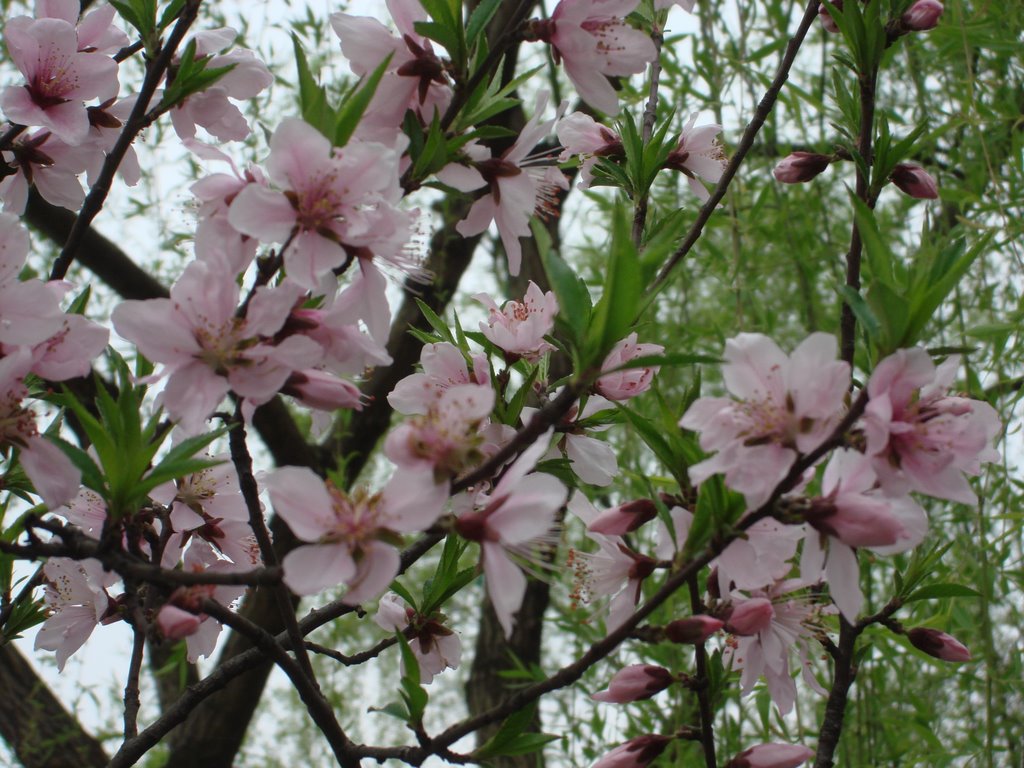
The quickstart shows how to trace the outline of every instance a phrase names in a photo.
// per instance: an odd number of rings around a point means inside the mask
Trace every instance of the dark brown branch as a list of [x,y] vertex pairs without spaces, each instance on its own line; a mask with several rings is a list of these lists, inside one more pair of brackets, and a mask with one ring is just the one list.
[[[229,444],[231,456],[239,482],[239,486],[248,512],[250,527],[256,538],[264,563],[272,568],[280,565],[266,526],[259,497],[259,489],[253,474],[252,459],[246,443],[246,434],[240,402],[236,407],[235,417],[237,422],[229,432]],[[282,618],[300,669],[312,686],[319,693],[316,677],[300,634],[295,615],[295,607],[287,587],[282,583],[272,588]]]
[[41,557],[64,557],[77,560],[90,559],[99,560],[105,568],[129,579],[161,584],[170,587],[212,584],[256,586],[278,584],[282,581],[280,567],[254,569],[247,571],[204,573],[165,569],[121,550],[104,549],[99,541],[88,536],[76,527],[61,524],[53,520],[35,520],[28,523],[28,527],[41,528],[59,537],[60,541],[50,541],[26,544],[12,544],[0,541],[0,550],[27,559]]
[[758,133],[772,110],[780,92],[788,77],[799,50],[811,25],[816,19],[820,0],[809,0],[797,31],[788,43],[772,82],[759,103],[721,178],[708,200],[700,210],[695,221],[681,244],[662,268],[651,287],[651,292],[656,292],[662,288],[673,270],[687,255],[699,239],[705,225],[723,198],[733,178],[752,147]]
[[203,601],[202,610],[213,618],[250,638],[262,652],[272,659],[288,676],[312,718],[327,740],[339,764],[344,768],[360,768],[359,760],[351,755],[352,744],[342,730],[330,704],[325,698],[313,680],[309,679],[298,665],[286,652],[276,639],[258,626],[214,601],[208,599]]
[[108,759],[100,742],[85,731],[74,717],[52,693],[13,643],[0,645],[0,734],[25,768],[104,768]]
[[[860,104],[860,121],[858,141],[858,151],[864,163],[857,165],[856,180],[856,196],[870,207],[874,206],[869,170],[872,164],[875,105],[875,94],[878,71],[876,66],[870,72],[862,73],[859,78]],[[852,228],[850,244],[846,257],[846,287],[858,292],[861,284],[860,277],[863,243],[856,220]],[[840,357],[852,366],[854,361],[856,336],[856,318],[849,304],[845,300],[841,307],[840,330]]]

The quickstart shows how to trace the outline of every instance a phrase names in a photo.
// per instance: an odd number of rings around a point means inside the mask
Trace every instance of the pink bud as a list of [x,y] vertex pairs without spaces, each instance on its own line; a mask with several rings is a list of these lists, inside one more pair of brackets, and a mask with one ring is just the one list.
[[617,747],[595,763],[591,768],[644,768],[660,756],[672,739],[671,737],[659,735],[644,735],[633,739]]
[[822,154],[800,151],[795,151],[785,158],[775,167],[773,174],[776,180],[783,183],[803,183],[811,180],[828,168],[831,161],[830,157]]
[[362,407],[360,391],[354,384],[323,371],[311,369],[303,371],[297,371],[292,374],[281,391],[296,398],[309,407],[321,410],[334,410],[342,408],[360,409]]
[[953,662],[962,662],[971,661],[970,650],[953,637],[943,632],[934,629],[918,627],[907,631],[907,637],[914,646],[925,653],[942,660]]
[[725,629],[732,634],[744,636],[754,635],[768,628],[774,615],[774,609],[770,600],[766,598],[751,598],[735,605],[727,618]]
[[590,697],[594,700],[611,703],[626,703],[650,698],[673,683],[675,678],[670,671],[660,666],[648,664],[635,664],[624,668],[614,675],[606,690],[595,693]]
[[843,5],[843,0],[827,0],[821,4],[819,11],[819,17],[825,30],[831,33],[838,33],[840,30],[830,13],[830,6],[834,6],[837,11],[842,11]]
[[936,199],[938,195],[938,188],[936,180],[926,171],[921,167],[915,164],[901,163],[896,165],[890,177],[891,181],[902,191],[913,198],[922,199]]
[[756,745],[740,753],[727,764],[725,768],[796,768],[815,755],[814,751],[804,746],[774,743]]
[[602,364],[602,371],[608,372],[596,380],[594,387],[596,392],[607,399],[615,401],[623,401],[641,394],[650,388],[654,376],[659,370],[658,366],[621,368],[637,358],[663,354],[665,348],[661,345],[637,342],[637,333],[633,332],[615,345]]
[[170,640],[180,640],[196,632],[202,622],[202,618],[198,615],[183,610],[175,606],[167,604],[160,609],[157,616],[157,625],[164,637]]
[[713,634],[721,629],[725,624],[720,620],[704,614],[674,621],[665,626],[665,635],[669,641],[679,644],[692,644],[703,643]]
[[874,547],[889,546],[909,537],[905,527],[893,514],[885,502],[874,500],[870,503],[837,506],[825,499],[815,499],[807,516],[807,522],[818,531],[838,539],[845,544],[852,547]]
[[622,536],[635,530],[645,523],[655,518],[658,510],[651,499],[639,499],[614,507],[603,512],[589,524],[588,530],[595,533],[612,536]]
[[916,0],[904,14],[901,18],[903,25],[908,29],[914,31],[926,31],[935,27],[943,13],[943,3],[939,0]]

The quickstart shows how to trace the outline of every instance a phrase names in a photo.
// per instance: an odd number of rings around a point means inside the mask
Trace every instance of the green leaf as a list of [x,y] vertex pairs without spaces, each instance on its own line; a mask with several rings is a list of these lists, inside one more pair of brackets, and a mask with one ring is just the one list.
[[393,54],[389,54],[362,83],[360,87],[342,104],[337,113],[332,136],[332,142],[335,147],[344,147],[355,131],[363,115],[378,87],[381,79],[389,64]]
[[935,583],[917,589],[904,599],[905,604],[921,600],[961,597],[981,597],[981,593],[974,589],[963,585],[952,583]]
[[[502,724],[498,731],[480,747],[470,754],[474,761],[479,761],[503,755],[520,754],[538,749],[546,743],[558,737],[541,734],[523,734],[534,721],[535,705],[531,703],[508,717]],[[530,740],[522,741],[523,736],[534,737]],[[541,736],[541,740],[536,739]]]
[[465,35],[467,44],[471,46],[475,45],[477,39],[484,31],[487,25],[501,4],[501,0],[483,0],[473,11],[466,26],[466,31]]
[[298,75],[300,110],[304,121],[316,128],[327,138],[332,138],[332,130],[337,120],[334,109],[328,105],[326,90],[317,81],[309,66],[307,59],[298,37],[293,32],[292,37]]
[[424,302],[418,298],[415,298],[416,303],[424,317],[437,334],[444,340],[456,346],[456,341],[446,323]]
[[593,319],[585,342],[583,364],[587,367],[598,366],[615,343],[625,337],[638,315],[642,298],[643,287],[639,270],[636,249],[631,240],[630,222],[622,205],[615,208],[610,255],[602,295],[593,312]]
[[[591,319],[592,305],[589,291],[584,281],[554,250],[549,249],[542,253],[543,265],[550,284],[558,301],[560,318],[571,332],[571,339],[578,345],[585,336]],[[536,231],[543,228],[541,224],[535,220],[530,222]]]

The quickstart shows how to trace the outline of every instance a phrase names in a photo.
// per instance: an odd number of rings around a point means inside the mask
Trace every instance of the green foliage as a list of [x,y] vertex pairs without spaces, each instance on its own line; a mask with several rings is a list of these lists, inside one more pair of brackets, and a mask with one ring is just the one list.
[[159,485],[215,465],[220,462],[194,457],[227,430],[221,428],[181,441],[157,461],[157,455],[170,433],[169,426],[160,422],[158,413],[143,422],[145,387],[135,384],[124,360],[114,352],[110,352],[110,358],[119,378],[117,395],[110,394],[101,378],[96,378],[95,414],[68,389],[52,398],[54,402],[67,408],[79,421],[95,452],[96,459],[78,446],[59,438],[52,438],[82,473],[83,484],[97,493],[105,501],[110,517],[115,523],[132,514],[145,503],[149,493]]

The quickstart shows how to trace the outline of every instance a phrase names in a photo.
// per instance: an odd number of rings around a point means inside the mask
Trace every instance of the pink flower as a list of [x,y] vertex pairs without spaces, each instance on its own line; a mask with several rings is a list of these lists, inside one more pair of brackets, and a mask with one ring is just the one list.
[[126,33],[112,24],[116,13],[114,6],[105,5],[91,11],[79,20],[82,5],[80,0],[36,0],[35,9],[37,18],[50,18],[61,19],[72,25],[77,25],[78,43],[79,51],[106,54],[113,54],[130,43]]
[[943,3],[939,0],[916,0],[901,17],[902,24],[908,29],[914,31],[926,31],[936,27],[944,11]]
[[811,180],[827,169],[832,160],[828,155],[801,151],[796,151],[787,156],[774,168],[773,175],[777,181],[788,184],[797,183],[803,183]]
[[481,497],[476,504],[484,503],[481,510],[463,514],[456,520],[455,529],[462,537],[480,543],[488,593],[500,623],[508,637],[512,632],[513,616],[521,606],[527,584],[526,577],[508,553],[528,554],[528,544],[547,534],[553,525],[556,511],[565,503],[568,493],[564,485],[552,475],[530,473],[541,456],[547,451],[551,435],[550,430],[524,451],[506,471],[491,493]]
[[910,197],[921,199],[938,199],[938,188],[936,180],[920,166],[910,163],[899,163],[894,168],[890,178],[893,184]]
[[250,50],[238,49],[225,53],[219,53],[232,44],[237,36],[236,30],[226,27],[202,32],[195,35],[196,50],[195,55],[197,59],[207,58],[206,68],[210,70],[223,67],[232,67],[212,85],[189,96],[173,108],[170,114],[173,127],[181,140],[195,138],[197,124],[220,141],[244,140],[251,131],[243,113],[228,99],[245,100],[254,98],[273,83],[273,77],[265,64]]
[[850,368],[845,362],[836,360],[836,340],[828,334],[814,333],[803,342],[787,357],[772,340],[760,334],[742,334],[727,341],[722,370],[726,388],[740,400],[707,397],[698,399],[683,416],[679,426],[701,432],[700,443],[704,450],[718,452],[712,457],[689,468],[691,480],[697,484],[715,473],[724,473],[727,486],[744,494],[748,506],[755,508],[767,501],[776,486],[787,474],[798,453],[806,453],[822,443],[841,419],[850,379]]
[[[456,669],[461,661],[462,648],[458,634],[446,627],[440,614],[427,617],[414,611],[405,604],[401,597],[389,591],[381,599],[374,620],[381,628],[391,632],[405,630],[412,651],[419,665],[420,684],[430,684],[436,675],[449,668]],[[406,674],[403,660],[402,675]]]
[[188,433],[197,431],[230,390],[256,406],[268,401],[282,388],[294,371],[310,367],[320,356],[320,347],[307,337],[291,336],[274,345],[272,338],[282,326],[301,291],[292,286],[258,289],[244,319],[236,316],[240,289],[233,276],[202,262],[192,262],[172,288],[170,298],[123,302],[111,315],[117,333],[136,344],[148,358],[164,365],[159,375],[169,377],[161,399],[171,417],[178,420]]
[[768,743],[749,748],[738,754],[727,764],[725,768],[796,768],[816,755],[814,751],[801,745],[794,745],[775,743]]
[[0,196],[3,200],[5,211],[19,215],[24,213],[28,200],[29,186],[33,185],[44,199],[55,205],[76,211],[80,208],[85,194],[78,176],[86,168],[91,151],[84,147],[72,147],[59,140],[48,130],[42,129],[28,136],[21,135],[2,153],[5,164],[17,171],[0,180]]
[[487,157],[487,151],[478,145],[470,144],[465,147],[469,164],[451,163],[436,174],[437,178],[443,183],[465,193],[488,185],[490,192],[475,201],[465,219],[457,224],[456,230],[466,238],[482,233],[494,220],[508,258],[510,275],[519,275],[522,253],[519,238],[531,235],[529,221],[535,211],[542,214],[555,208],[557,190],[568,190],[568,183],[561,171],[549,164],[542,167],[526,167],[528,153],[548,134],[564,109],[564,103],[551,120],[540,122],[540,115],[547,105],[548,92],[539,94],[534,114],[521,131],[515,143],[499,157]]
[[227,219],[236,230],[265,242],[291,243],[284,253],[285,265],[289,279],[309,290],[317,289],[321,280],[352,257],[348,249],[368,248],[398,233],[400,241],[407,241],[408,215],[392,207],[402,197],[398,181],[398,152],[379,144],[354,142],[337,151],[316,128],[298,119],[286,119],[280,123],[270,140],[271,153],[267,163],[268,176],[281,192],[250,183],[240,191],[231,204]]
[[265,482],[275,509],[301,541],[311,542],[290,552],[283,561],[285,583],[298,595],[308,595],[345,583],[349,588],[344,598],[345,603],[355,605],[380,595],[399,572],[399,553],[394,545],[396,534],[424,530],[437,519],[447,498],[447,485],[435,484],[430,474],[412,472],[396,473],[381,492],[373,493],[361,488],[349,495],[304,467],[285,467],[272,472]]
[[593,178],[592,169],[600,157],[621,157],[623,153],[621,137],[583,112],[573,112],[560,120],[556,126],[556,134],[564,149],[559,158],[559,162],[565,162],[574,156],[580,156],[583,160],[580,169],[580,181],[576,187],[583,189],[589,187]]
[[[574,604],[591,602],[595,598],[610,597],[605,629],[610,633],[623,624],[632,614],[640,599],[643,581],[655,571],[657,563],[653,558],[638,553],[629,548],[619,536],[606,536],[588,531],[588,537],[598,544],[600,551],[593,553],[570,550],[566,566],[574,571],[574,584],[571,596]],[[567,509],[589,526],[599,517],[598,511],[583,493],[575,493]]]
[[722,125],[712,124],[694,127],[699,113],[693,113],[681,132],[676,149],[669,154],[664,167],[682,172],[686,177],[691,190],[703,201],[710,199],[710,194],[698,178],[714,184],[719,181],[727,164],[724,153],[716,137],[722,130]]
[[[610,409],[613,405],[601,396],[593,395],[588,397],[581,412],[578,403],[560,420],[559,429],[565,435],[549,453],[547,458],[558,459],[564,453],[577,477],[585,483],[598,486],[608,486],[618,473],[617,455],[609,443],[587,434],[587,431],[598,432],[608,429],[608,425],[598,425],[586,427],[581,423],[598,413]],[[520,418],[524,424],[529,423],[538,409],[523,407]]]
[[617,747],[595,763],[591,768],[645,768],[661,755],[672,740],[672,737],[657,735],[644,735],[633,739]]
[[559,307],[553,291],[545,293],[531,280],[522,303],[511,299],[500,308],[487,293],[474,294],[473,298],[484,305],[489,311],[488,320],[480,323],[480,329],[490,341],[509,355],[516,358],[522,358],[535,363],[543,354],[556,348],[543,338],[551,333]]
[[385,455],[399,467],[432,471],[438,480],[455,477],[483,460],[481,450],[484,440],[482,428],[494,408],[495,394],[491,387],[474,384],[461,384],[447,388],[426,414],[412,416],[393,430],[385,440]]
[[[824,695],[824,691],[810,670],[811,641],[817,646],[816,636],[822,631],[817,621],[817,610],[805,600],[795,599],[785,600],[781,597],[787,592],[807,585],[802,582],[782,581],[765,590],[753,593],[751,598],[741,599],[739,594],[733,594],[734,616],[738,610],[745,629],[753,634],[735,636],[727,647],[726,655],[731,666],[742,670],[740,681],[743,695],[749,694],[762,675],[766,681],[769,693],[781,714],[786,715],[793,707],[796,696],[796,687],[790,672],[789,652],[796,650],[801,661],[804,681],[816,691]],[[750,608],[742,609],[743,602],[754,602]]]
[[964,475],[979,475],[981,463],[999,459],[991,444],[1001,427],[996,411],[987,402],[944,394],[952,383],[959,363],[959,356],[952,356],[937,368],[923,348],[900,350],[881,361],[869,379],[867,390],[870,397],[864,417],[867,448],[880,483],[887,493],[899,495],[912,490],[936,497],[968,504],[976,503],[976,497]]
[[472,367],[467,362],[467,358],[459,348],[447,343],[424,344],[421,353],[422,372],[413,374],[402,379],[388,396],[388,402],[398,412],[404,414],[427,414],[435,405],[449,387],[465,384],[475,384],[489,386],[489,367],[485,356],[477,355],[472,358]]
[[19,347],[0,358],[0,447],[18,447],[21,466],[38,494],[49,508],[54,509],[67,503],[75,496],[80,485],[80,472],[59,447],[39,434],[33,413],[21,403],[28,393],[24,378],[32,369],[33,359],[30,349]]
[[44,600],[51,613],[36,635],[34,648],[56,651],[58,671],[62,671],[67,659],[83,645],[100,622],[116,616],[117,606],[105,591],[119,580],[116,573],[105,571],[100,561],[90,559],[75,561],[64,558],[51,558],[46,563],[43,570],[47,583]]
[[609,115],[616,115],[619,110],[617,95],[607,76],[627,76],[645,71],[647,63],[657,58],[657,50],[649,36],[625,23],[624,18],[637,6],[637,0],[562,0],[555,8],[549,20],[535,24],[536,39],[549,43],[556,63],[563,62],[568,77],[576,87],[581,98],[593,107]]
[[834,452],[826,468],[822,484],[823,497],[813,499],[807,521],[814,530],[808,533],[801,559],[801,579],[812,583],[824,571],[833,601],[847,620],[854,621],[863,604],[858,562],[854,547],[865,547],[882,554],[891,554],[908,550],[921,542],[927,531],[927,515],[910,497],[890,498],[876,490],[876,479],[870,458],[850,449]]
[[649,664],[634,664],[621,669],[611,680],[607,689],[590,695],[593,700],[611,703],[626,703],[650,698],[671,685],[677,679],[670,671],[660,666]]
[[657,366],[622,368],[637,358],[661,354],[665,351],[662,345],[647,343],[637,343],[637,333],[633,332],[615,345],[602,364],[602,371],[607,371],[595,382],[594,390],[611,401],[623,401],[641,394],[650,388],[655,374],[661,369]]
[[376,19],[339,12],[330,15],[331,26],[341,41],[341,48],[356,75],[365,77],[376,69],[390,53],[391,59],[358,128],[379,140],[380,131],[398,131],[407,110],[413,110],[426,125],[437,115],[443,114],[451,101],[452,92],[443,62],[435,53],[431,41],[415,31],[415,23],[428,21],[427,14],[417,0],[388,0],[387,4],[399,32],[397,37]]
[[941,660],[953,662],[966,662],[971,660],[970,650],[953,637],[943,632],[929,628],[916,627],[907,631],[907,637],[914,646],[925,653]]
[[8,86],[0,97],[0,105],[11,122],[45,127],[70,145],[78,144],[85,140],[89,130],[89,119],[83,102],[95,98],[103,101],[116,96],[118,88],[118,64],[108,57],[97,53],[80,53],[76,28],[63,19],[19,17],[9,20],[4,31],[12,60],[28,81],[23,87]]

